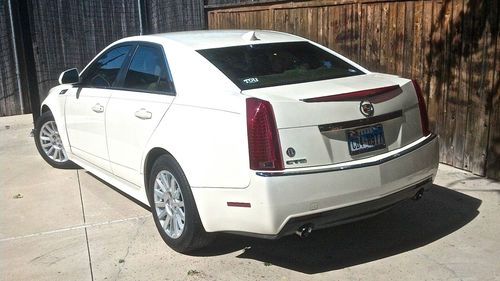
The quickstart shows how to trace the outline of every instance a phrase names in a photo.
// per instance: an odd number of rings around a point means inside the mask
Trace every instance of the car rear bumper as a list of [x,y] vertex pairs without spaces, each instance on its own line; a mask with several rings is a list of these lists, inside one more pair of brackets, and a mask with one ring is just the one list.
[[315,229],[320,229],[335,226],[367,218],[378,214],[388,209],[405,200],[416,197],[417,193],[426,191],[431,185],[433,179],[429,178],[428,179],[409,187],[386,196],[361,203],[309,215],[298,217],[291,217],[277,235],[267,235],[251,233],[240,233],[244,235],[270,239],[276,239],[296,232],[300,227],[309,226]]
[[[309,224],[316,228],[321,228],[348,222],[376,214],[403,200],[413,197],[420,189],[429,187],[437,171],[438,163],[438,141],[436,135],[430,135],[400,149],[365,159],[337,165],[298,169],[290,169],[280,172],[254,172],[249,186],[244,189],[212,188],[192,188],[201,219],[206,230],[210,232],[224,231],[268,238],[274,238],[293,233],[300,226]],[[241,203],[245,204],[228,204],[228,202]]]

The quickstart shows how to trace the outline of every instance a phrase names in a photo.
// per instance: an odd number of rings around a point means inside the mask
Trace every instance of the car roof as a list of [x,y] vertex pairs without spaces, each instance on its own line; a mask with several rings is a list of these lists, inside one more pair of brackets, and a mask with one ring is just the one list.
[[167,42],[172,41],[195,50],[217,48],[244,45],[300,41],[305,41],[306,39],[290,34],[275,31],[263,30],[201,30],[199,31],[191,31],[164,33],[141,36],[130,37],[120,41],[136,40],[147,41],[155,41],[153,42],[163,41]]

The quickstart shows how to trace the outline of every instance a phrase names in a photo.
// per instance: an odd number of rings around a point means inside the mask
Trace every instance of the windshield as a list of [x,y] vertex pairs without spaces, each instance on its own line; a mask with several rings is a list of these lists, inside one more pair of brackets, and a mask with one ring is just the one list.
[[197,51],[202,55],[221,71],[234,83],[242,90],[275,86],[339,78],[364,74],[363,72],[332,54],[322,49],[307,42],[289,42],[285,43],[259,44],[200,50]]

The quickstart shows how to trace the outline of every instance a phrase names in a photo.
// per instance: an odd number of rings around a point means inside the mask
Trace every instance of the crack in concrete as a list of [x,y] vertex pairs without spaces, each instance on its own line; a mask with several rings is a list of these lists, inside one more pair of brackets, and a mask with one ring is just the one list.
[[458,279],[459,280],[463,280],[454,270],[447,265],[443,263],[442,263],[435,259],[425,254],[420,254],[424,257],[434,263],[438,265],[442,268],[443,268],[452,274],[454,278]]
[[119,263],[119,269],[116,276],[114,280],[118,280],[121,273],[124,265],[126,262],[126,258],[128,257],[129,253],[134,241],[136,240],[139,235],[141,229],[147,220],[143,219],[139,221],[143,221],[137,226],[137,228],[136,232],[127,247],[125,255],[120,259],[124,261],[121,263]]
[[68,246],[63,246],[49,251],[42,254],[30,260],[29,263],[30,263],[43,259],[48,256],[60,250],[68,248],[66,247]]
[[[89,266],[90,272],[90,276],[92,281],[94,280],[93,273],[92,262],[89,243],[88,237],[87,228],[84,228],[86,244],[88,256]],[[86,222],[85,211],[82,193],[81,183],[79,174],[79,170],[76,170],[80,196],[83,221],[84,225]]]

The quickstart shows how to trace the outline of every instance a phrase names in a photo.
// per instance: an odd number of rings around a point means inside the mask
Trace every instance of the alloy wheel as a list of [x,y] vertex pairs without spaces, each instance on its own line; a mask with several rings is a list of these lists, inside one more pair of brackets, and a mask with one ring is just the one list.
[[63,146],[55,121],[49,121],[44,123],[41,128],[39,133],[40,135],[40,143],[42,148],[44,152],[48,157],[56,162],[60,163],[64,162],[68,160],[67,154]]
[[154,208],[159,221],[163,229],[168,236],[173,239],[179,238],[183,234],[185,223],[185,210],[184,201],[181,189],[177,180],[173,174],[166,170],[162,170],[157,175],[155,181],[153,190],[154,192]]

